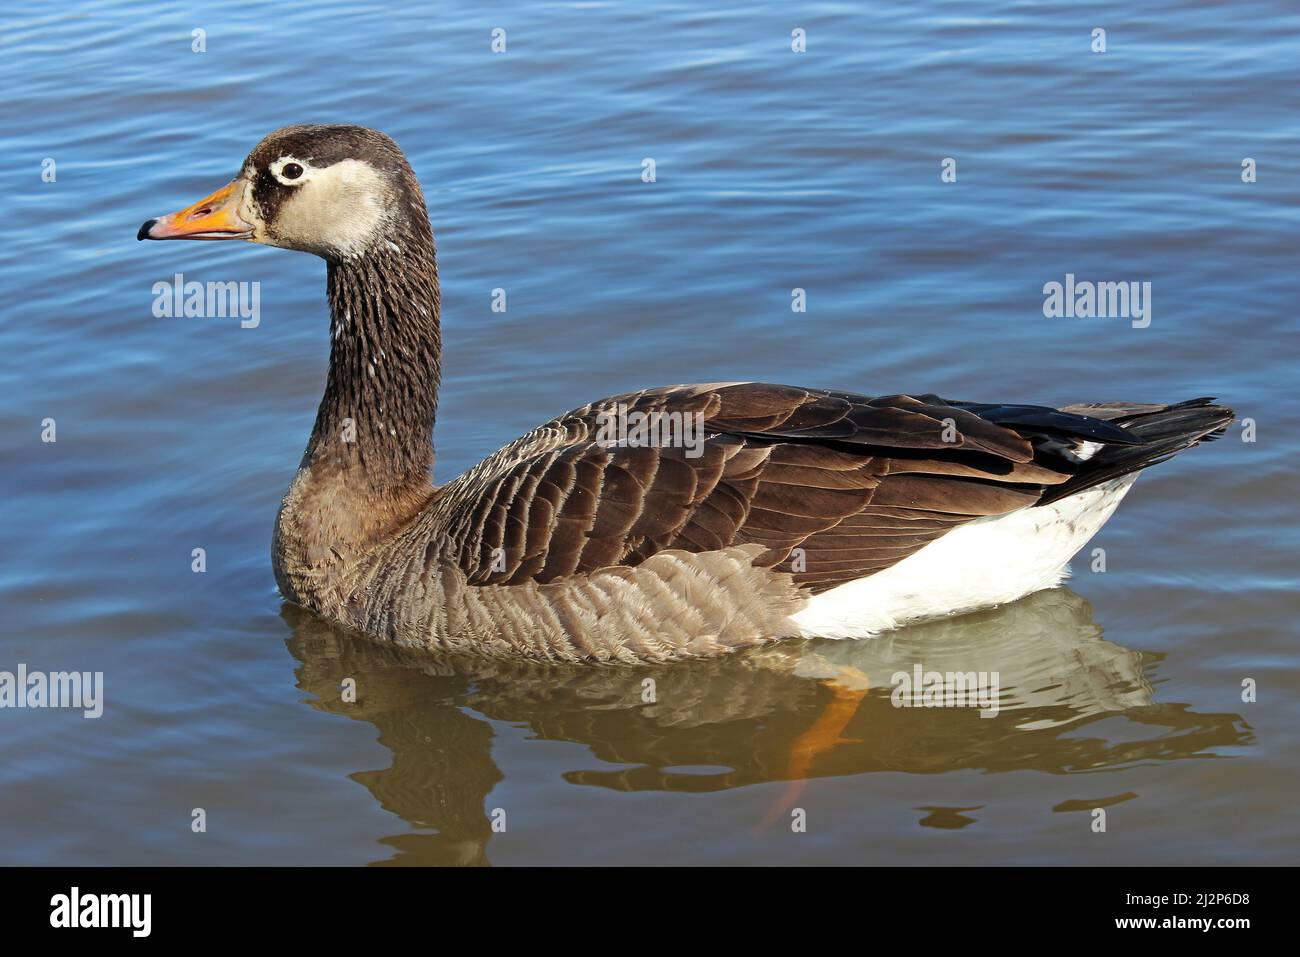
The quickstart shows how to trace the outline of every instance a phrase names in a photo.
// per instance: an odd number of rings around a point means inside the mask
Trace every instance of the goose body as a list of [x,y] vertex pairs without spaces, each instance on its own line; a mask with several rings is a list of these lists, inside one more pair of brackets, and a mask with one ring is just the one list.
[[352,126],[299,126],[273,132],[252,151],[234,182],[189,208],[142,225],[138,238],[242,239],[315,253],[327,261],[332,343],[328,381],[308,447],[278,516],[272,553],[277,581],[285,598],[366,634],[409,646],[566,660],[658,660],[712,656],[782,637],[863,637],[903,623],[1002,604],[1061,581],[1068,561],[1108,519],[1140,470],[1224,431],[1233,413],[1205,398],[1169,406],[1107,403],[1054,408],[950,401],[928,394],[870,397],[849,392],[746,382],[673,386],[610,397],[552,419],[441,487],[432,485],[432,438],[440,370],[439,293],[433,239],[420,187],[397,145],[380,133]]

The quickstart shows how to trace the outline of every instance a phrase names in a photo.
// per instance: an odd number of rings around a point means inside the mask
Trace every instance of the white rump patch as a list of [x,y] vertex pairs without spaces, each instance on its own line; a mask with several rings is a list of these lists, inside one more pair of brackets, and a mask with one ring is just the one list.
[[1070,573],[1067,563],[1107,521],[1137,477],[1135,473],[1102,484],[1048,505],[1021,509],[1008,514],[977,519],[953,529],[900,562],[873,575],[843,584],[816,596],[792,618],[804,637],[849,638],[867,637],[913,621],[942,617],[1008,603],[1035,591],[1056,586]]

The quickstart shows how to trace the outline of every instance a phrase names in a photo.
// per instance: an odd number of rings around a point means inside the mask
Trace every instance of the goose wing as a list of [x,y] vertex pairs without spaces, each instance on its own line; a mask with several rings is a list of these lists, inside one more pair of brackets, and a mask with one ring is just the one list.
[[[664,548],[701,552],[749,542],[766,547],[758,562],[792,571],[800,583],[819,591],[888,567],[961,523],[1034,505],[1050,490],[1075,478],[1083,459],[1073,453],[1085,442],[1139,444],[1132,432],[1103,419],[1044,407],[950,402],[933,395],[868,397],[850,393],[754,383],[670,387],[611,397],[556,418],[513,443],[441,489],[432,516],[472,584],[542,583],[612,565],[635,565]],[[655,445],[617,428],[648,421]]]

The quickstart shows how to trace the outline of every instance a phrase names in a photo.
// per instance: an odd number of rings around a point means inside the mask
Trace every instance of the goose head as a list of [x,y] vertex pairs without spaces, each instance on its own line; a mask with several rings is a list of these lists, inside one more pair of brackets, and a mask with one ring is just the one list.
[[268,135],[249,154],[235,180],[186,208],[145,222],[138,230],[137,239],[242,240],[312,253],[330,261],[356,260],[382,248],[401,249],[405,240],[429,236],[427,214],[418,182],[402,151],[387,135],[364,127],[348,125],[301,125],[282,128]]

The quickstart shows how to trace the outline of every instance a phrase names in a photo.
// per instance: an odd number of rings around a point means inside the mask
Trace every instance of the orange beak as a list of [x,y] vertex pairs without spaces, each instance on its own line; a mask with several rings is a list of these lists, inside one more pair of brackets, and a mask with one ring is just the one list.
[[217,240],[250,239],[253,234],[253,226],[243,220],[239,214],[246,185],[241,177],[189,207],[160,218],[148,220],[138,230],[137,239],[165,240],[170,239]]

